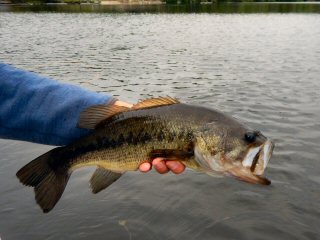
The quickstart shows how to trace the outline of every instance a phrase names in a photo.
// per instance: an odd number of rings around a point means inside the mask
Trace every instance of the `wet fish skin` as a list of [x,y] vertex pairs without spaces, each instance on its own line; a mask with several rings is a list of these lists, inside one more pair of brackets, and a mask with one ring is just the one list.
[[[243,166],[242,162],[246,158],[250,166],[250,162],[262,162],[260,155],[254,153],[262,149],[267,140],[262,134],[256,134],[254,141],[249,143],[245,139],[245,134],[251,130],[231,117],[212,109],[180,103],[172,98],[158,98],[140,102],[131,109],[103,106],[89,109],[78,123],[83,126],[89,128],[95,127],[93,133],[76,141],[68,146],[56,148],[34,160],[18,171],[17,176],[23,184],[35,187],[36,202],[40,205],[44,212],[50,211],[60,199],[72,171],[81,167],[94,165],[99,166],[90,181],[93,192],[97,193],[107,187],[119,178],[126,171],[137,170],[140,164],[147,161],[151,161],[154,157],[164,157],[170,159],[180,159],[187,167],[210,174],[231,174],[245,181],[254,183],[269,184],[267,179],[253,174],[250,168]],[[257,149],[250,155],[253,149]]]

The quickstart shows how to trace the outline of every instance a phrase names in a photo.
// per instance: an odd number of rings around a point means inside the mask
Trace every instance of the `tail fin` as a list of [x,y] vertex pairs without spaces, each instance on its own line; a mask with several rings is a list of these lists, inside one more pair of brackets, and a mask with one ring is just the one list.
[[53,158],[56,154],[55,153],[60,151],[62,147],[58,147],[40,156],[26,165],[22,168],[16,174],[22,184],[34,187],[35,195],[35,199],[42,209],[44,213],[49,212],[56,204],[60,198],[65,188],[69,178],[70,174],[67,168],[55,168],[51,167]]

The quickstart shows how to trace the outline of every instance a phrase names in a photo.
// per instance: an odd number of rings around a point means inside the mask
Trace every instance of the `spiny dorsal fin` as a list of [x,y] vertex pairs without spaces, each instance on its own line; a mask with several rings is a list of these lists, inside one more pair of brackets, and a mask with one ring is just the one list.
[[170,105],[180,103],[177,99],[168,96],[166,97],[162,97],[146,99],[141,101],[134,105],[130,108],[124,106],[112,105],[96,105],[88,108],[81,112],[78,123],[78,127],[82,128],[93,129],[102,121],[122,112],[131,111],[142,109],[155,107],[160,106]]
[[90,180],[90,185],[93,193],[95,194],[106,188],[122,176],[122,173],[113,172],[109,170],[99,167],[98,167],[92,176]]
[[82,112],[81,112],[78,123],[78,127],[82,128],[93,129],[98,125],[101,121],[111,117],[119,113],[128,111],[131,109],[126,107],[114,105],[113,104],[111,105],[98,105],[92,106],[86,109]]
[[160,106],[176,104],[180,103],[177,99],[166,96],[167,97],[162,97],[146,99],[139,102],[137,104],[133,105],[132,109],[136,109],[135,110],[139,109],[150,108]]

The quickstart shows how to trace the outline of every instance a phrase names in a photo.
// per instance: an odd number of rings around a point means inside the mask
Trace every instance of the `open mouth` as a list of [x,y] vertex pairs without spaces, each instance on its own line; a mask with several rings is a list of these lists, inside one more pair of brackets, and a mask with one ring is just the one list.
[[251,149],[250,149],[242,163],[243,167],[249,167],[251,172],[256,175],[262,175],[272,155],[274,144],[269,140],[262,145],[258,147]]
[[249,150],[245,158],[242,162],[243,167],[239,167],[233,168],[228,170],[228,173],[241,180],[252,183],[258,183],[264,185],[269,185],[271,182],[266,178],[262,176],[267,165],[272,155],[274,144],[269,140],[262,145],[258,147],[253,148]]

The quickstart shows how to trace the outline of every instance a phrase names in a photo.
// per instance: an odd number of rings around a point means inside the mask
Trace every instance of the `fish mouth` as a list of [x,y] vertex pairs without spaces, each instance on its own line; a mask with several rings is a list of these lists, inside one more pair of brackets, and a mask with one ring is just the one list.
[[257,183],[265,185],[269,185],[271,182],[266,178],[262,176],[273,153],[274,145],[269,139],[263,145],[256,147],[250,149],[242,162],[242,167],[231,168],[228,172],[232,175],[241,180],[252,183]]
[[241,164],[245,167],[250,168],[250,170],[253,174],[257,175],[261,175],[263,174],[272,155],[274,147],[274,144],[269,140],[267,140],[263,145],[250,149]]

